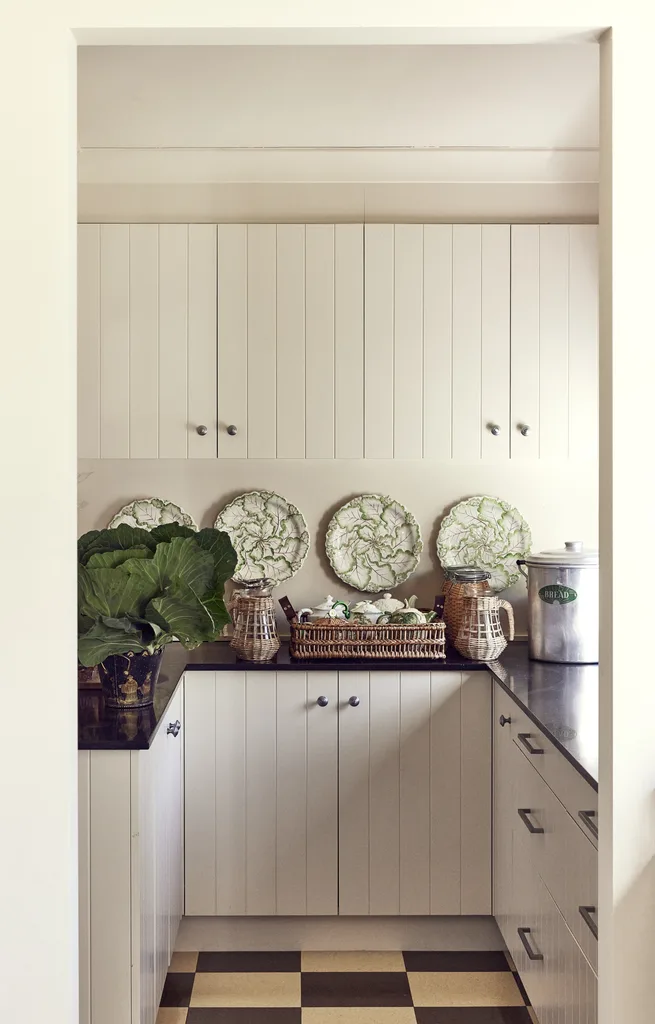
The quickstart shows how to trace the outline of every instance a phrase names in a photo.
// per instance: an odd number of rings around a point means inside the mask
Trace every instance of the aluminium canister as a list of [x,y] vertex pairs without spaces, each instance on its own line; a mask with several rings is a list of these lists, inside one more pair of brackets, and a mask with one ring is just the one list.
[[528,629],[530,658],[541,661],[574,664],[598,664],[599,640],[599,563],[597,551],[586,549],[580,541],[568,541],[563,549],[532,554],[516,562],[527,580],[528,594]]

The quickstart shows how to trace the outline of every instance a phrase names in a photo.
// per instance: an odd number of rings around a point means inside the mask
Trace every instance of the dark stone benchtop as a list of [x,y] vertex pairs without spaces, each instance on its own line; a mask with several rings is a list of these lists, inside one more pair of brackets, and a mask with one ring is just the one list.
[[573,666],[529,661],[526,642],[518,641],[509,645],[499,661],[488,663],[469,661],[451,650],[443,660],[379,661],[301,661],[290,658],[288,643],[284,641],[273,662],[257,663],[240,661],[227,642],[206,644],[189,653],[180,644],[172,644],[166,649],[152,707],[127,711],[105,708],[101,692],[79,689],[79,712],[78,749],[129,750],[149,748],[180,680],[183,672],[246,670],[250,672],[328,670],[349,671],[488,671],[593,787],[597,788],[598,737],[598,666]]

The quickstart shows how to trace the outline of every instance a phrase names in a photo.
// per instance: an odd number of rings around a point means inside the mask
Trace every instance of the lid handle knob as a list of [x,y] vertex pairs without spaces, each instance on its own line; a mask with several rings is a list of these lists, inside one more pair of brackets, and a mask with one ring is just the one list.
[[565,541],[565,549],[570,552],[579,553],[583,550],[583,542],[579,541]]

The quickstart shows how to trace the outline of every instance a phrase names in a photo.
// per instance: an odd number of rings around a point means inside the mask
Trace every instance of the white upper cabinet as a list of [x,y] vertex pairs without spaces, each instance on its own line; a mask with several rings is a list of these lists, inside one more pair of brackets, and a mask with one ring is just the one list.
[[592,226],[371,224],[85,225],[79,227],[79,455],[86,458],[423,459],[494,462],[514,458],[590,458],[597,450],[597,305],[596,228]]

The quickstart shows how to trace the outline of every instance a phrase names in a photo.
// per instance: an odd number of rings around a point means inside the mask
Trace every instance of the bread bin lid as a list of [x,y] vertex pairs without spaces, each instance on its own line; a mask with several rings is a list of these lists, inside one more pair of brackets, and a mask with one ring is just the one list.
[[599,562],[598,550],[585,548],[582,541],[566,541],[563,549],[546,551],[526,556],[525,561],[526,565],[549,565],[563,567],[598,566]]

